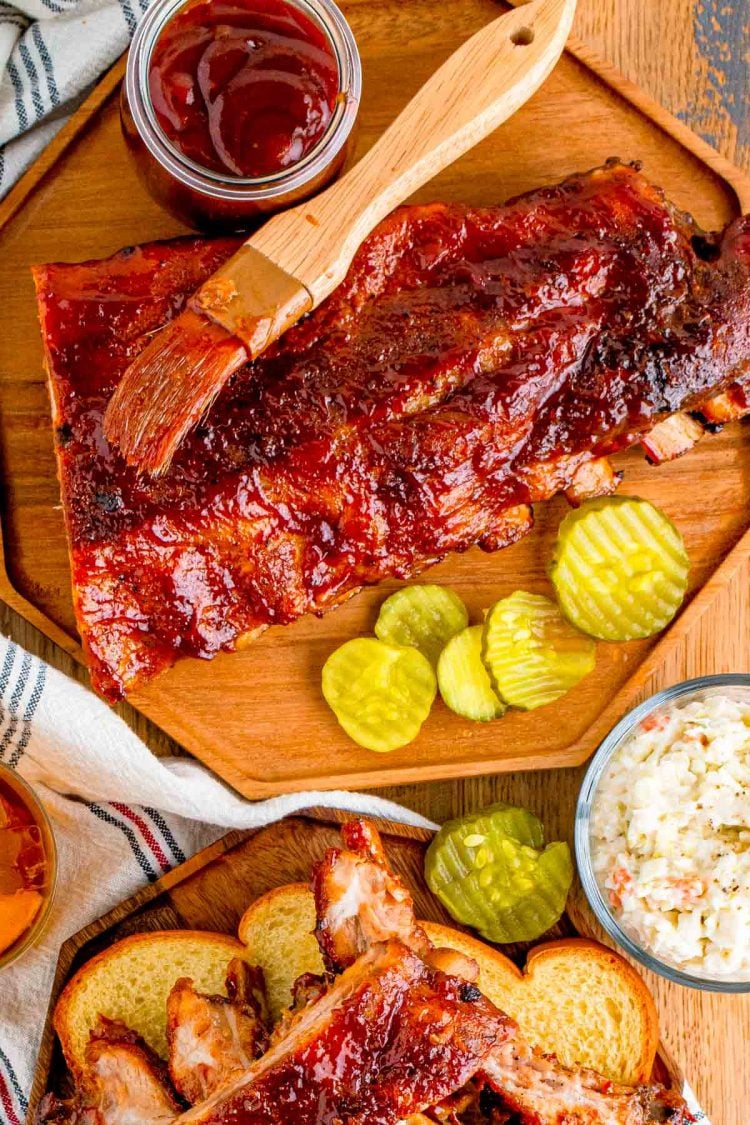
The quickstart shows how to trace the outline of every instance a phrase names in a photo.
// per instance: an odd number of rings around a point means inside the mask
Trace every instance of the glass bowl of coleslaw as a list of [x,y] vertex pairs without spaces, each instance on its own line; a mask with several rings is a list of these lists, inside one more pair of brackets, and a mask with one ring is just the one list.
[[678,684],[655,695],[625,715],[600,745],[583,780],[576,811],[575,842],[578,870],[589,903],[605,931],[642,965],[677,983],[699,989],[731,993],[750,992],[750,674],[729,674],[703,677]]

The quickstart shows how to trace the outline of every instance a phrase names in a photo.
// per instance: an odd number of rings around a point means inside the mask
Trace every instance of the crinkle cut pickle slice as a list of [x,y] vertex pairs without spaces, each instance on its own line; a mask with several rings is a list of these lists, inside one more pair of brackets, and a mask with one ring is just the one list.
[[572,626],[548,597],[519,590],[494,604],[488,613],[484,627],[482,656],[496,692],[507,705],[526,710],[534,709],[555,701],[577,684],[595,666],[595,642]]
[[483,937],[499,943],[534,940],[556,923],[564,910],[573,875],[572,862],[568,845],[560,842],[551,843],[544,849],[542,823],[527,810],[500,803],[445,824],[431,843],[425,860],[425,874],[429,886],[455,919],[478,930]]
[[402,747],[415,739],[428,715],[436,694],[436,676],[427,658],[415,648],[387,644],[374,638],[356,638],[345,643],[331,654],[323,667],[322,678],[323,695],[342,727],[351,738],[364,748],[379,752],[388,752]]
[[607,641],[624,641],[648,637],[664,629],[674,617],[683,601],[688,585],[689,561],[681,534],[666,515],[648,501],[629,497],[613,497],[588,502],[576,511],[569,513],[561,523],[550,569],[550,576],[564,614],[578,628],[590,635]]
[[483,625],[475,625],[466,628],[451,638],[440,655],[437,666],[437,676],[440,693],[446,706],[457,714],[472,721],[485,722],[501,717],[508,709],[493,689],[488,672],[482,660],[482,647]]
[[468,613],[464,604],[455,592],[445,587],[431,584],[416,584],[401,588],[385,600],[381,607],[374,631],[379,639],[390,644],[412,646],[420,650],[435,667],[443,649],[450,639],[468,626]]

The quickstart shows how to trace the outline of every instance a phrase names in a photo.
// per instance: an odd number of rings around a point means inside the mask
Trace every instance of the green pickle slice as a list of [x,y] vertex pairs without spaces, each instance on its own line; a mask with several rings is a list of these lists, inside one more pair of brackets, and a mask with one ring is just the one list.
[[468,612],[463,602],[453,591],[438,585],[421,584],[402,588],[386,599],[381,607],[374,631],[378,639],[391,644],[413,647],[421,651],[435,668],[441,652],[450,639],[468,626]]
[[526,810],[499,803],[466,817],[447,822],[436,835],[426,854],[425,872],[428,885],[455,919],[478,930],[489,941],[504,943],[535,940],[556,923],[562,915],[573,878],[573,865],[567,843],[555,842],[543,847],[542,823]]
[[437,666],[437,680],[442,699],[449,708],[460,716],[475,721],[485,722],[501,717],[507,709],[492,687],[488,672],[482,661],[482,644],[483,626],[477,625],[465,628],[448,642],[440,655]]
[[362,747],[379,752],[388,752],[406,745],[416,737],[430,710],[436,694],[435,674],[428,660],[417,649],[386,644],[373,638],[359,638],[348,641],[332,653],[324,665],[322,675],[322,689],[324,697],[347,734]]
[[689,561],[681,534],[664,513],[645,500],[626,497],[613,497],[590,501],[568,514],[561,523],[550,569],[550,576],[565,616],[580,629],[592,636],[608,641],[623,641],[651,636],[661,630],[672,620],[683,601],[688,583]]
[[518,591],[498,602],[488,612],[484,627],[482,656],[496,691],[506,704],[526,710],[534,709],[553,702],[573,687],[595,667],[595,643],[565,620],[557,606],[546,596]]

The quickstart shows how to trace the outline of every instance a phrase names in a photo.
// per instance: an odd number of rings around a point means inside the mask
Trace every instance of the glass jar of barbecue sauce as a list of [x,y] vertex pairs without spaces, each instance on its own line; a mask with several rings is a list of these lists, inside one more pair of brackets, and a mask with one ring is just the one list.
[[121,100],[121,117],[124,135],[148,190],[157,201],[188,226],[212,230],[242,230],[257,224],[272,212],[291,206],[318,192],[340,172],[350,150],[361,92],[361,66],[354,35],[334,0],[155,0],[137,29],[129,53]]

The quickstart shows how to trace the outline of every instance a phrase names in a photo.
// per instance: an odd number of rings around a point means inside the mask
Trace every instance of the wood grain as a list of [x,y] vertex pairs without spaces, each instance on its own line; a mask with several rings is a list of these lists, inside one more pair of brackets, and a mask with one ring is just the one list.
[[[714,142],[724,156],[750,170],[746,65],[748,0],[712,0],[711,4],[690,0],[578,0],[577,34],[689,125]],[[700,994],[656,981],[655,985],[665,1036],[715,1125],[745,1125],[750,1097],[750,1068],[747,1064],[747,1045],[750,1040],[750,997],[732,998]],[[551,836],[571,837],[575,801],[583,770],[566,768],[551,774],[543,772],[513,773],[386,788],[384,794],[438,820],[501,799],[527,805],[543,817]],[[727,662],[740,667],[747,614],[747,575],[727,587],[723,613],[715,630],[707,622],[699,636],[707,667],[712,665],[714,648],[726,649]],[[453,5],[400,4],[390,3],[378,34],[386,51],[402,18],[410,18],[409,33],[422,52],[446,39],[445,25],[438,16]],[[86,678],[80,664],[8,606],[0,605],[0,629],[78,681]],[[181,748],[133,708],[121,707],[126,719],[157,753],[179,753]],[[727,456],[723,450],[718,471],[706,476],[703,495],[696,498],[696,507],[713,505],[716,492],[723,496]],[[664,680],[676,680],[693,671],[685,654],[676,653]],[[124,241],[122,220],[116,215],[109,230],[111,250]],[[454,21],[449,41],[469,32],[459,17]],[[740,34],[729,34],[726,20],[741,21]],[[389,72],[394,84],[401,79],[397,60]],[[715,32],[705,14],[712,9],[719,28]],[[73,247],[61,246],[60,254],[75,256]],[[731,60],[718,68],[711,62],[715,58]],[[95,192],[85,203],[95,212]],[[696,16],[701,16],[700,34],[696,28]],[[132,182],[125,176],[125,193]]]
[[[60,951],[30,1102],[30,1121],[41,1096],[49,1089],[61,1094],[67,1091],[67,1074],[51,1023],[56,999],[71,976],[89,959],[115,941],[135,933],[178,928],[216,931],[235,935],[243,912],[262,894],[284,884],[309,881],[311,866],[322,858],[327,848],[339,844],[338,826],[343,814],[311,810],[309,815],[297,816],[256,831],[231,833],[155,883],[142,890],[66,941]],[[407,826],[378,821],[391,865],[412,891],[418,918],[456,926],[436,899],[428,890],[423,879],[423,855],[432,833]],[[662,1047],[653,1076],[668,1087],[681,1088],[680,1072]],[[576,934],[566,917],[545,937],[555,939]],[[523,967],[529,944],[502,949]]]
[[733,162],[746,169],[750,163],[750,102],[746,96],[750,79],[750,5],[744,0],[579,0],[574,30],[577,35],[600,52],[624,74],[636,82]]

